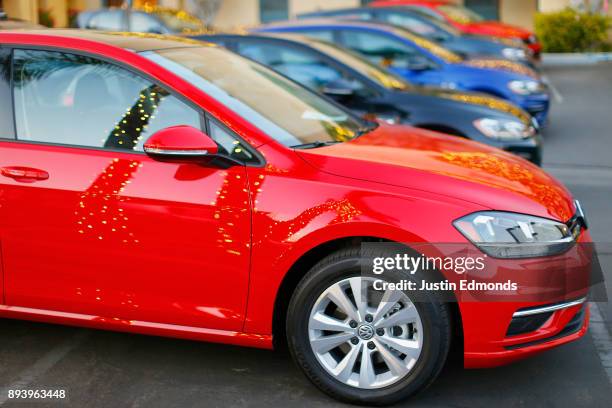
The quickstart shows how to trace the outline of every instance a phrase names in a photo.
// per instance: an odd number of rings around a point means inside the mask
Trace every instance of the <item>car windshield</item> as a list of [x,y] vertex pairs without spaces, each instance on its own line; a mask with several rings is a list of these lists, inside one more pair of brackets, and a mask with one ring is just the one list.
[[398,36],[406,39],[437,57],[448,63],[457,63],[462,62],[464,58],[450,50],[439,45],[434,42],[422,37],[416,35],[407,30],[395,27],[397,28],[393,28],[393,33]]
[[466,24],[483,21],[483,17],[472,11],[464,7],[456,5],[442,5],[438,6],[438,9],[450,18],[450,19],[462,24]]
[[189,34],[194,33],[200,33],[205,31],[205,26],[199,19],[184,11],[157,8],[152,10],[152,13],[161,19],[165,26],[169,28],[172,32]]
[[387,89],[402,90],[402,91],[414,89],[415,87],[402,78],[390,72],[383,70],[377,65],[360,56],[360,55],[349,50],[340,48],[333,44],[320,40],[311,40],[310,43],[318,50],[337,60],[343,64],[348,66]]
[[311,144],[315,147],[321,144],[346,141],[358,136],[365,127],[366,123],[339,107],[292,81],[257,63],[215,46],[168,49],[142,52],[142,55],[185,79],[285,146],[295,146]]

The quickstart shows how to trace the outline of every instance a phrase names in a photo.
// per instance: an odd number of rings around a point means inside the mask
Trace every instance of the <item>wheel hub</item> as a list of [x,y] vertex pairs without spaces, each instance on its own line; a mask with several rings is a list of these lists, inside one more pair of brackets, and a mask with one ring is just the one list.
[[361,324],[357,329],[357,334],[360,339],[365,340],[369,340],[374,336],[375,332],[375,330],[373,326],[369,324]]

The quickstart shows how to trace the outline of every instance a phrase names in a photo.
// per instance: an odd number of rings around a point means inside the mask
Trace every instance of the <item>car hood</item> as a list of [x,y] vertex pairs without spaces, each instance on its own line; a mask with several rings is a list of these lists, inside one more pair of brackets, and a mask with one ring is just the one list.
[[530,32],[522,28],[494,21],[484,21],[480,22],[475,22],[467,25],[468,30],[471,32],[493,36],[503,37],[528,38],[531,34]]
[[472,92],[465,92],[433,87],[420,87],[419,93],[440,98],[451,100],[466,104],[481,106],[503,113],[511,115],[517,118],[523,123],[528,126],[532,125],[531,116],[521,108],[505,100],[484,94]]
[[572,196],[564,186],[538,167],[518,157],[497,149],[464,139],[406,126],[392,126],[381,123],[378,128],[349,142],[313,149],[296,151],[306,162],[322,171],[339,176],[430,192],[474,203],[490,209],[523,213],[566,221],[573,215],[574,210]]
[[469,59],[461,62],[461,65],[475,68],[499,71],[501,71],[517,75],[529,77],[533,79],[539,80],[539,76],[537,72],[530,68],[520,63],[503,59],[489,58],[476,58],[474,59]]

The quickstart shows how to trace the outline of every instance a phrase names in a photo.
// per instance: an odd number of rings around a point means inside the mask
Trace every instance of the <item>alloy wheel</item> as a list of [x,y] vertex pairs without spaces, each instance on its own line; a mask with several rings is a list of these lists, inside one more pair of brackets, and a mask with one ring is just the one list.
[[423,332],[421,319],[418,310],[405,293],[398,290],[377,291],[372,286],[377,279],[366,277],[352,277],[337,282],[328,287],[315,302],[311,311],[308,325],[309,339],[312,350],[322,367],[337,380],[350,386],[363,389],[376,389],[391,385],[399,381],[411,372],[421,353],[423,345]]

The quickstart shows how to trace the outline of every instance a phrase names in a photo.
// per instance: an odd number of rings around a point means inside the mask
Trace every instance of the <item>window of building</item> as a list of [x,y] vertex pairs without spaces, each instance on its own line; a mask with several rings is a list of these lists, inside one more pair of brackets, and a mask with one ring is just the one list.
[[260,18],[261,22],[265,23],[275,21],[288,19],[289,13],[288,0],[260,0]]

